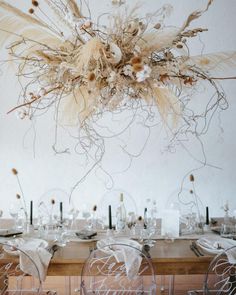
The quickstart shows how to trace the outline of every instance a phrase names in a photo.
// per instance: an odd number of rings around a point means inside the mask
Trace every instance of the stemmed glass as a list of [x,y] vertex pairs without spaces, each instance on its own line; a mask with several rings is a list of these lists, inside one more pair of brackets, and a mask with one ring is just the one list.
[[89,230],[92,228],[92,220],[90,220],[91,218],[91,212],[86,204],[85,206],[84,204],[82,212],[82,216],[85,220],[86,222],[85,227],[88,231]]
[[147,239],[145,239],[145,244],[149,245],[150,247],[154,246],[155,242],[155,240],[153,240],[152,241],[151,236],[152,238],[156,231],[156,221],[150,218],[148,221],[148,222],[146,226]]
[[144,228],[145,229],[141,230],[140,235],[141,240],[145,242],[144,243],[150,246],[151,248],[155,243],[155,241],[150,238],[155,234],[156,230],[156,218],[152,216],[151,212],[150,211],[146,211],[145,213],[144,224]]
[[130,212],[128,213],[127,226],[130,230],[130,232],[131,236],[135,236],[135,232],[136,220],[137,220],[136,216],[134,212]]
[[13,227],[14,229],[18,229],[19,224],[19,220],[21,208],[18,203],[12,203],[9,208],[9,212],[14,221]]

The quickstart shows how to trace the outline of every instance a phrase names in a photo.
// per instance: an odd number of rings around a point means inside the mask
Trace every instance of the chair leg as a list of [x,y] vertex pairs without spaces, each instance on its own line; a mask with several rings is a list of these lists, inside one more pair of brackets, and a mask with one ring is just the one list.
[[160,277],[160,292],[162,292],[160,293],[165,292],[165,277],[166,276],[162,275]]
[[168,284],[169,286],[168,285],[169,288],[168,295],[174,295],[174,289],[175,277],[176,276],[173,275],[169,276],[169,280]]
[[71,295],[71,277],[69,276],[65,276],[65,293],[63,294],[67,295]]

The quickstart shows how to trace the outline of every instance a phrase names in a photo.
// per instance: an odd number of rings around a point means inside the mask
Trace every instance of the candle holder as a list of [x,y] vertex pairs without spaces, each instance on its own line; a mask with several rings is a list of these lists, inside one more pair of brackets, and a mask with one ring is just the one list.
[[27,236],[34,236],[35,232],[33,224],[29,223],[31,222],[26,222],[24,226],[24,235]]
[[113,237],[114,235],[114,229],[112,228],[113,229],[108,228],[106,232],[106,236],[109,237]]

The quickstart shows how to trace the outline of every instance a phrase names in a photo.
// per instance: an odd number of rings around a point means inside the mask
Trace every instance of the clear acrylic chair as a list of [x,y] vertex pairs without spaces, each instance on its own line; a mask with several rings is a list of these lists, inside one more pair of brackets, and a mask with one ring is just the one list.
[[216,256],[214,258],[210,264],[204,280],[203,286],[203,290],[197,290],[189,291],[187,295],[232,295],[236,294],[236,245],[230,248],[223,251]]
[[108,245],[100,249],[93,250],[84,265],[81,276],[81,285],[80,289],[81,295],[88,295],[92,294],[99,295],[109,295],[113,294],[126,295],[136,295],[134,294],[152,295],[156,294],[156,283],[154,271],[151,259],[146,256],[142,251],[129,245],[116,243]]
[[[33,294],[46,295],[56,295],[55,291],[42,291],[42,283],[40,279],[40,275],[37,266],[31,257],[26,253],[17,247],[13,247],[6,243],[0,243],[0,295],[28,295]],[[21,270],[19,262],[19,256],[24,255],[32,271],[32,273],[37,275],[33,277]]]

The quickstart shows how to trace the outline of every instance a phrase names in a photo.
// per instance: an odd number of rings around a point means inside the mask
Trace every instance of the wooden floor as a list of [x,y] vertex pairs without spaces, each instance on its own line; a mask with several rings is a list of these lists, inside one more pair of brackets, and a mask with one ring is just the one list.
[[[74,295],[79,294],[78,289],[79,289],[80,279],[77,277],[48,277],[44,284],[44,289],[54,290],[57,291],[58,295]],[[191,275],[193,276],[187,275],[189,276],[174,276],[174,295],[186,295],[188,290],[192,290],[201,289],[203,280],[203,275]],[[157,284],[158,288],[157,295],[168,295],[168,286],[172,278],[168,276],[157,276]]]

